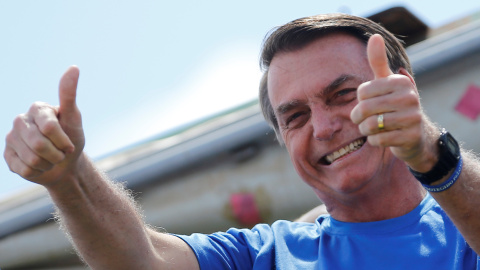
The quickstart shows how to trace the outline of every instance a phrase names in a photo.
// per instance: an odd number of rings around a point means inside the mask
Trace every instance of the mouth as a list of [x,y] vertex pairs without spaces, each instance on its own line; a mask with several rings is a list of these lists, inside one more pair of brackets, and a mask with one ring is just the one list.
[[345,146],[321,158],[319,162],[322,164],[326,165],[330,165],[331,164],[335,161],[359,149],[363,146],[366,141],[365,137],[356,140]]

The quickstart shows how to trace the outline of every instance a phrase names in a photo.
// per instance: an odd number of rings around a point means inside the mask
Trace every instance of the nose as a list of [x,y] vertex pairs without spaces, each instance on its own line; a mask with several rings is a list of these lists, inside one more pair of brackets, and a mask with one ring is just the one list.
[[311,123],[312,125],[314,138],[318,140],[329,140],[333,138],[335,134],[341,130],[342,125],[340,117],[331,111],[320,108],[312,109]]

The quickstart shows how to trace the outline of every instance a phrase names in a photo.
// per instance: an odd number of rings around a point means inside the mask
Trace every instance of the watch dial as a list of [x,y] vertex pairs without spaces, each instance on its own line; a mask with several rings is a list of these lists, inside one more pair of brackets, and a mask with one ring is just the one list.
[[457,148],[458,148],[456,141],[450,136],[448,136],[449,134],[447,136],[447,140],[446,145],[450,153],[454,153],[457,157],[458,156],[458,152]]

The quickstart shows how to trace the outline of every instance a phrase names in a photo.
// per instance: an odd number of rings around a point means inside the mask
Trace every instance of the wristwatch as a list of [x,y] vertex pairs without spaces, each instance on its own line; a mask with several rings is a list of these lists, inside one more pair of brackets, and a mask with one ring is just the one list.
[[439,152],[438,161],[431,170],[425,173],[421,173],[413,170],[409,168],[410,172],[414,175],[416,179],[425,185],[429,185],[434,182],[439,180],[449,173],[453,169],[457,166],[460,158],[460,148],[457,142],[450,133],[443,129],[442,128],[440,136],[437,143]]

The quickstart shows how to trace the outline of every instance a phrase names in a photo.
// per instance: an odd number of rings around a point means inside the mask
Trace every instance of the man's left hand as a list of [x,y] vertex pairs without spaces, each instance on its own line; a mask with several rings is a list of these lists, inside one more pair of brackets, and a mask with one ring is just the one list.
[[352,111],[351,116],[352,121],[359,125],[360,132],[368,138],[368,142],[374,146],[388,147],[396,157],[406,162],[411,168],[421,172],[425,172],[431,169],[436,161],[436,153],[435,142],[438,137],[438,131],[422,111],[418,92],[413,77],[403,68],[398,69],[398,74],[394,74],[389,67],[384,40],[380,35],[376,34],[370,38],[367,47],[368,60],[374,75],[374,79],[359,86],[357,90],[358,103]]

